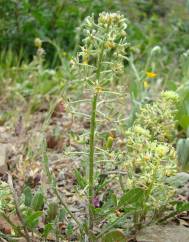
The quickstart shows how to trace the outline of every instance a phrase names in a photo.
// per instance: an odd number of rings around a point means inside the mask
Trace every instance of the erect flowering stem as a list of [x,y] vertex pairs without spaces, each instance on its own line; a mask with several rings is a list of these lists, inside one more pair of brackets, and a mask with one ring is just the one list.
[[87,82],[93,88],[91,108],[90,130],[89,145],[88,172],[88,224],[87,228],[88,236],[90,242],[94,241],[95,236],[94,235],[93,230],[95,218],[94,208],[93,202],[95,194],[94,186],[95,160],[95,143],[97,102],[102,89],[107,83],[112,81],[122,73],[124,68],[123,63],[123,58],[119,55],[124,55],[126,43],[126,33],[125,31],[127,27],[126,20],[123,15],[116,13],[108,13],[102,12],[99,16],[96,24],[94,17],[87,17],[84,23],[84,35],[83,44],[75,59],[71,63],[74,71],[80,75],[81,71],[82,71]]
[[91,117],[90,134],[90,146],[89,163],[89,192],[88,196],[89,200],[89,228],[92,232],[93,226],[93,206],[94,188],[94,152],[95,146],[94,148],[95,137],[96,119],[96,109],[98,93],[95,93],[92,100],[92,112]]
[[[93,222],[94,218],[93,209],[94,187],[94,159],[95,143],[95,139],[96,119],[96,109],[99,90],[96,88],[95,92],[93,96],[92,103],[92,109],[90,127],[90,143],[89,162],[89,191],[88,195],[89,203],[88,201],[89,219],[89,229],[92,233],[93,229]],[[96,80],[99,84],[101,69],[101,63],[103,59],[104,49],[104,42],[101,47],[101,51],[100,52],[98,60],[97,58],[97,63]]]

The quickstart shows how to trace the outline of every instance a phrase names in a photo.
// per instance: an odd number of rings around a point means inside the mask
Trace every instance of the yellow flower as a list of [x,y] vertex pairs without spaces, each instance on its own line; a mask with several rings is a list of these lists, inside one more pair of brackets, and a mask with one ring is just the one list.
[[148,155],[146,155],[143,157],[145,161],[149,161],[150,160],[150,156]]
[[105,43],[105,47],[111,49],[115,47],[115,43],[114,42],[109,40],[110,41],[108,41]]
[[103,89],[102,88],[100,85],[98,85],[95,87],[96,93],[98,93],[102,92]]
[[85,54],[83,57],[83,64],[86,65],[88,64],[89,58],[88,54]]
[[172,170],[166,170],[165,173],[165,175],[169,177],[175,175],[175,172]]
[[86,60],[82,62],[84,63],[82,64],[87,65],[88,63],[88,61]]
[[72,65],[76,64],[76,62],[73,58],[72,60],[71,58],[70,63]]
[[63,56],[67,56],[67,52],[64,51],[63,54]]
[[115,138],[110,135],[109,135],[106,143],[106,147],[107,149],[111,149],[113,144],[113,142]]
[[145,80],[143,84],[144,84],[144,89],[148,89],[150,85],[149,86],[149,82]]
[[152,72],[146,72],[147,77],[150,78],[154,78],[158,75],[156,73]]
[[165,156],[169,151],[169,147],[165,145],[159,145],[157,146],[155,151],[157,152],[157,156],[158,155],[161,157]]

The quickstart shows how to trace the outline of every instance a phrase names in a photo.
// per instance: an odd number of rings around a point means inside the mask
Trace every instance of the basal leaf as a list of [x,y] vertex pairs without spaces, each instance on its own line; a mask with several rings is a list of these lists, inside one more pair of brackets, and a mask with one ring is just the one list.
[[145,197],[145,191],[141,188],[134,188],[128,191],[121,197],[119,202],[118,205],[119,207],[133,204],[133,205],[137,206],[136,205],[141,203],[144,199]]
[[182,212],[189,211],[189,202],[177,202],[176,207],[176,211],[178,212]]
[[126,242],[128,241],[126,237],[122,231],[118,229],[114,230],[113,230],[109,232],[102,237],[101,242]]
[[31,206],[32,199],[33,195],[32,197],[32,192],[31,188],[27,186],[28,187],[25,187],[24,191],[23,191],[25,199],[24,202],[25,205],[29,207],[30,206]]
[[42,193],[41,192],[37,192],[34,196],[32,200],[32,204],[31,204],[33,209],[36,211],[38,211],[42,209],[44,205],[44,197]]

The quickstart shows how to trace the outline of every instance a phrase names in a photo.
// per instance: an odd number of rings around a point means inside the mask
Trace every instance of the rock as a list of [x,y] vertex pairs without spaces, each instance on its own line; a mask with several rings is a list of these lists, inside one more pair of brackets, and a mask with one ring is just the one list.
[[136,238],[138,242],[148,242],[146,241],[153,242],[185,242],[189,241],[189,228],[183,227],[185,226],[170,225],[162,226],[158,225],[154,225],[143,229],[139,232]]
[[166,182],[171,185],[175,187],[177,191],[177,195],[181,196],[187,200],[188,200],[189,196],[189,174],[185,172],[181,172],[172,177],[167,178]]
[[7,157],[7,145],[5,144],[0,144],[0,174],[4,174],[7,170],[6,155]]
[[185,172],[182,172],[178,173],[174,176],[168,178],[167,181],[170,184],[176,187],[176,188],[180,188],[185,186],[188,182],[189,184],[189,174]]

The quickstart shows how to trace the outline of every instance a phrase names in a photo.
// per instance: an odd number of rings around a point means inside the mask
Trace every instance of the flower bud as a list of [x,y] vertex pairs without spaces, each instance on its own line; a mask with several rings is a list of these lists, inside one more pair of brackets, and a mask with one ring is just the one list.
[[111,136],[109,136],[106,143],[106,147],[107,149],[111,149],[113,144],[114,138]]
[[40,38],[35,38],[34,43],[35,47],[37,48],[41,48],[42,44],[42,42]]

